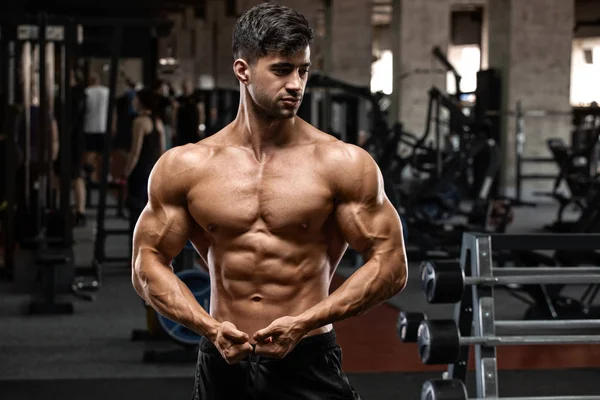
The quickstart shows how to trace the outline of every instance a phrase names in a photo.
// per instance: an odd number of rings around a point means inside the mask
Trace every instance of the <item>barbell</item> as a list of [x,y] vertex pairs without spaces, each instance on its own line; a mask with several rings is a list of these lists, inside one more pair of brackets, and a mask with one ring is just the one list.
[[492,276],[476,277],[466,277],[458,261],[426,261],[421,264],[421,285],[428,302],[433,304],[456,303],[460,301],[467,285],[478,285],[499,286],[512,284],[523,285],[566,284],[585,284],[600,283],[600,267],[534,267],[492,268]]
[[[472,345],[496,346],[505,345],[538,345],[559,344],[563,345],[574,344],[600,344],[600,335],[548,335],[526,336],[492,336],[470,337],[461,337],[459,330],[454,320],[423,320],[419,327],[417,340],[421,361],[425,364],[449,364],[458,361],[461,347]],[[597,321],[590,320],[590,326],[597,326]],[[586,321],[578,321],[582,326]]]
[[[468,399],[467,391],[463,382],[457,379],[436,379],[424,381],[422,388],[420,400],[483,400],[485,399]],[[600,396],[548,396],[544,397],[502,397],[497,400],[598,400]]]

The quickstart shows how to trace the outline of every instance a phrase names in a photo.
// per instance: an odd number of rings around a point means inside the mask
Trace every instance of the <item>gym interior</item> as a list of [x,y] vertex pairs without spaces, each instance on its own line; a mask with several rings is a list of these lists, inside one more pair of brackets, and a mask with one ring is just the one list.
[[[585,0],[271,0],[301,12],[315,31],[308,83],[297,115],[322,131],[367,150],[380,168],[386,194],[401,219],[408,262],[408,280],[406,289],[367,313],[334,324],[347,378],[363,399],[600,399],[600,253],[600,180],[600,1]],[[181,144],[184,126],[191,125],[196,142],[216,133],[235,119],[240,101],[240,85],[232,71],[231,34],[238,17],[262,0],[105,0],[101,2],[20,0],[0,4],[0,398],[7,400],[48,399],[190,399],[200,335],[157,313],[138,296],[131,283],[132,231],[143,205],[135,205],[124,173],[131,161],[132,95],[144,89],[161,98],[167,149]],[[205,309],[210,308],[210,277],[199,265],[199,254],[190,243],[172,261],[173,270]],[[348,247],[332,279],[332,293],[366,261],[360,253]],[[82,95],[102,100],[91,110],[81,111]]]

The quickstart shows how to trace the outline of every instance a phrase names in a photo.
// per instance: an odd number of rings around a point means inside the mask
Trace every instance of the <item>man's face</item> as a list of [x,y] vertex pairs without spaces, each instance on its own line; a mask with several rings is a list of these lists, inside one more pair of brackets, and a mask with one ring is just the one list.
[[310,46],[304,49],[286,57],[276,54],[270,54],[257,60],[254,66],[250,68],[251,73],[248,86],[256,111],[270,118],[283,119],[294,117],[300,106],[308,78],[308,72],[310,65]]

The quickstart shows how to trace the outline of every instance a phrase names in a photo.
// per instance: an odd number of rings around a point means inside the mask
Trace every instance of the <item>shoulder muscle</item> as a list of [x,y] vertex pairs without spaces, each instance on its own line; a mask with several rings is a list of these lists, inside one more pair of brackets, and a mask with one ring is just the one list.
[[364,204],[380,205],[384,202],[385,196],[383,180],[379,167],[369,153],[357,146],[342,142],[338,142],[329,146],[327,157],[329,166],[330,175],[337,200],[344,202],[351,201],[358,201]]

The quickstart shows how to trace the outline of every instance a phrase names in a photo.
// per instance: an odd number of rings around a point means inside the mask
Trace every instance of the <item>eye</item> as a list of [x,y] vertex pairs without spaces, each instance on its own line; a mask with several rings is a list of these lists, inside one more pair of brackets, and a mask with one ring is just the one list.
[[309,71],[308,69],[301,69],[299,72],[300,75],[302,76],[306,75]]

